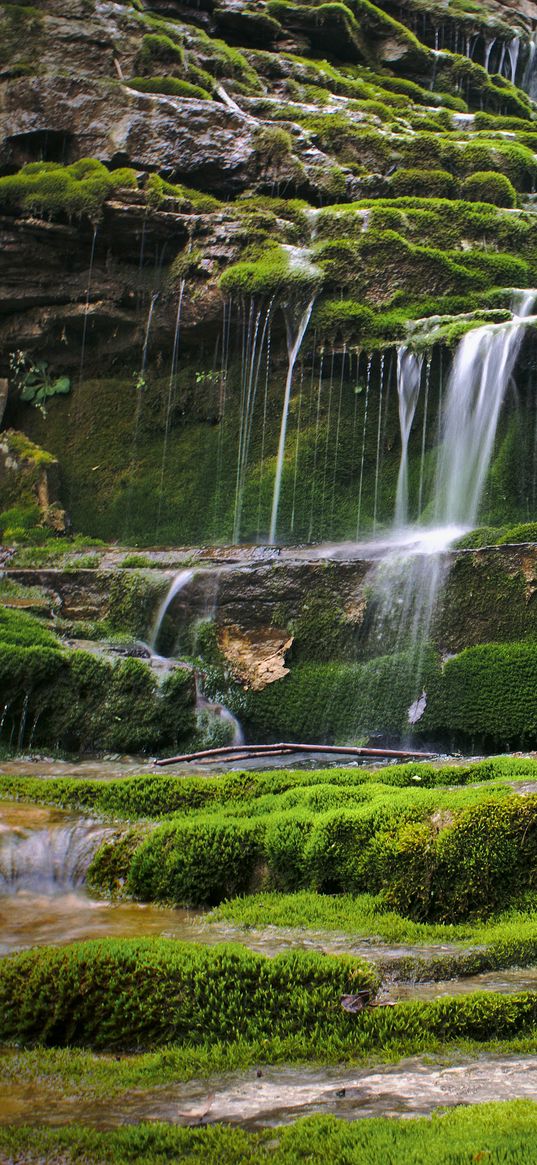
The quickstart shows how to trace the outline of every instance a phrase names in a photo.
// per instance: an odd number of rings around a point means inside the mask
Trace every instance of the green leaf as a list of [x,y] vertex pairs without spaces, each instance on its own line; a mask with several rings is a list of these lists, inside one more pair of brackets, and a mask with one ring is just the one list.
[[25,402],[29,402],[33,401],[37,391],[37,386],[27,383],[26,382],[21,392],[21,400]]
[[63,376],[57,379],[50,387],[49,391],[49,395],[59,394],[63,395],[69,393],[71,388],[71,382],[69,377]]

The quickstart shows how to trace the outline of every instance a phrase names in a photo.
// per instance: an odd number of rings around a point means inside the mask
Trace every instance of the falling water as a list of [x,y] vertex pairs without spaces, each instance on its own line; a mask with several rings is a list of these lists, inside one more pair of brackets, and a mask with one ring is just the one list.
[[358,537],[360,531],[361,515],[362,498],[365,458],[365,453],[368,413],[369,394],[371,374],[372,359],[372,355],[370,354],[367,361],[364,412],[362,435],[362,441],[360,471],[356,530],[356,537]]
[[405,346],[398,349],[397,364],[397,384],[399,403],[399,416],[401,436],[401,456],[397,484],[395,514],[395,524],[398,529],[402,527],[408,522],[408,444],[419,396],[423,356],[417,355]]
[[[459,344],[444,396],[440,447],[431,506],[435,525],[424,529],[402,531],[394,539],[393,548],[373,570],[369,582],[375,597],[370,639],[372,650],[399,652],[410,649],[414,681],[410,692],[409,725],[419,720],[426,707],[426,694],[423,689],[427,646],[434,612],[449,569],[447,550],[456,537],[475,524],[493,452],[501,407],[512,376],[526,326],[537,297],[537,291],[515,292],[512,304],[513,318],[506,323],[481,327],[466,334]],[[399,360],[399,382],[407,375]],[[412,368],[413,386],[419,381],[417,369]],[[422,432],[422,458],[424,450],[424,437]],[[402,440],[406,431],[401,424]]]
[[322,477],[321,500],[319,515],[319,535],[322,539],[324,532],[324,525],[327,475],[330,458],[330,437],[332,414],[332,408],[334,377],[334,371],[335,353],[333,349],[330,364],[330,372],[328,388],[328,403],[326,421],[326,428],[324,448],[324,464]]
[[244,332],[245,341],[243,350],[239,437],[236,479],[233,536],[233,542],[238,543],[240,538],[241,522],[249,452],[260,371],[265,344],[269,332],[274,302],[273,297],[268,304],[257,305],[252,297],[250,304],[248,325]]
[[261,514],[263,490],[265,450],[266,439],[267,417],[269,389],[269,383],[271,360],[271,334],[269,329],[266,348],[262,419],[262,428],[258,493],[257,523],[256,534],[257,539],[259,542],[261,530]]
[[296,501],[296,496],[298,477],[298,470],[302,417],[303,395],[304,369],[301,365],[300,373],[298,407],[297,428],[295,446],[294,468],[293,481],[292,504],[290,527],[290,531],[294,532],[295,523]]
[[12,893],[30,889],[38,892],[57,893],[79,886],[84,882],[87,869],[96,850],[110,831],[88,822],[80,822],[50,829],[28,830],[7,830],[2,833],[0,841],[0,894]]
[[426,360],[424,405],[422,431],[420,466],[418,497],[418,514],[422,513],[425,464],[428,412],[429,395],[431,372],[431,357],[429,353]]
[[190,582],[193,578],[195,573],[193,569],[186,569],[179,572],[173,579],[167,592],[158,609],[153,622],[149,636],[149,644],[152,649],[156,650],[161,628],[168,609],[175,598]]
[[484,67],[487,72],[490,72],[489,67],[491,54],[496,44],[496,38],[487,41],[485,45],[484,63]]
[[311,315],[314,304],[313,296],[302,312],[297,323],[293,319],[289,308],[286,312],[287,346],[288,354],[288,367],[284,397],[274,487],[269,539],[272,544],[276,541],[277,524],[285,450],[286,434],[294,368]]
[[513,319],[506,323],[485,326],[471,331],[462,339],[456,354],[446,392],[441,445],[436,478],[434,511],[437,524],[441,526],[460,525],[470,527],[475,524],[482,493],[492,455],[500,411],[524,335],[524,321],[529,317],[537,296],[535,291],[516,292],[512,305]]
[[134,486],[138,444],[138,437],[142,408],[143,392],[145,385],[145,376],[147,365],[148,349],[154,309],[159,296],[159,291],[153,291],[151,297],[144,336],[140,369],[135,377],[136,399],[130,465],[130,481],[127,500],[125,519],[125,541],[129,535],[133,488]]
[[346,347],[344,346],[342,357],[339,387],[336,429],[334,447],[332,485],[332,496],[330,518],[330,536],[333,536],[334,516],[335,512],[338,457],[340,438],[341,420],[344,376],[346,361]]
[[82,380],[84,367],[88,320],[91,288],[98,228],[95,225],[93,233],[90,255],[90,260],[87,285],[83,325],[79,374],[79,381],[81,384]]
[[528,48],[528,55],[521,85],[522,88],[532,100],[537,100],[537,32],[532,35]]
[[310,510],[308,541],[312,541],[313,533],[315,504],[316,488],[316,475],[320,427],[324,357],[324,349],[321,349],[320,356],[318,382],[315,432],[314,455],[311,479]]
[[158,534],[160,527],[161,515],[164,491],[164,481],[173,401],[177,369],[182,308],[186,280],[182,278],[180,282],[176,316],[171,365],[166,406],[165,426],[160,479],[158,509],[157,513],[156,532]]
[[378,413],[375,476],[373,514],[373,532],[376,532],[378,511],[379,480],[380,474],[381,442],[383,411],[384,376],[385,356],[383,351],[380,359]]
[[520,47],[520,37],[516,36],[509,42],[507,49],[510,67],[510,79],[512,84],[515,85],[518,63]]

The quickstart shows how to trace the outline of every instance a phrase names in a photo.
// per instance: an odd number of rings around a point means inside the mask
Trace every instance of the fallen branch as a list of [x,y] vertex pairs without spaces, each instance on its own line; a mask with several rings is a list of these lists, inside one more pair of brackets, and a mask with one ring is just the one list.
[[361,758],[408,759],[430,759],[436,757],[435,753],[412,750],[395,750],[363,747],[337,746],[289,743],[277,743],[279,744],[233,745],[183,754],[173,757],[156,760],[155,764],[161,767],[168,765],[189,762],[208,758],[217,760],[246,759],[259,756],[273,756],[304,752],[314,754],[342,755]]

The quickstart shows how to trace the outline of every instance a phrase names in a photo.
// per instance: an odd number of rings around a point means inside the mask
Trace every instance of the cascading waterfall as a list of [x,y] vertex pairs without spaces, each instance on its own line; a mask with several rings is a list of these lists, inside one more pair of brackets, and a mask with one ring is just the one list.
[[520,47],[520,36],[515,36],[509,43],[507,47],[507,52],[509,60],[510,70],[510,79],[512,84],[515,85],[518,66]]
[[521,88],[525,91],[532,100],[537,100],[537,33],[533,33],[528,46],[528,54],[521,84]]
[[442,437],[436,477],[434,510],[436,525],[446,527],[457,525],[471,527],[475,522],[492,455],[499,417],[506,390],[512,375],[524,334],[525,320],[530,316],[536,297],[535,291],[516,292],[512,305],[513,319],[506,323],[490,325],[470,331],[461,341],[455,357],[447,388],[442,427]]
[[288,418],[294,371],[295,366],[310,319],[315,300],[314,295],[302,311],[297,322],[291,307],[286,309],[285,316],[287,339],[288,365],[281,422],[274,486],[269,536],[270,543],[276,542],[278,516],[284,460]]
[[24,890],[52,893],[60,893],[83,884],[88,867],[97,848],[112,831],[88,822],[78,822],[52,828],[23,831],[4,831],[0,838],[0,894],[12,893]]
[[398,350],[397,361],[397,385],[399,404],[399,414],[401,437],[401,454],[396,493],[395,516],[395,524],[398,529],[408,522],[408,445],[419,396],[423,361],[423,356],[415,354],[410,348],[404,346]]
[[[432,513],[434,524],[420,528],[395,531],[393,548],[372,571],[370,582],[376,600],[370,636],[372,649],[397,652],[407,650],[412,653],[414,685],[408,723],[416,723],[426,708],[426,695],[422,690],[426,652],[434,611],[449,569],[448,546],[461,534],[475,524],[492,457],[501,409],[514,369],[528,321],[537,323],[537,318],[531,315],[537,296],[535,290],[514,293],[512,304],[512,319],[505,323],[484,326],[468,332],[459,343],[444,396],[441,435],[433,493],[427,512]],[[400,352],[398,384],[406,382],[407,394],[400,390],[400,401],[412,395],[408,390],[409,383],[417,396],[418,366],[403,360],[407,353]],[[402,464],[406,466],[409,429],[402,425]],[[422,435],[422,460],[425,441]]]

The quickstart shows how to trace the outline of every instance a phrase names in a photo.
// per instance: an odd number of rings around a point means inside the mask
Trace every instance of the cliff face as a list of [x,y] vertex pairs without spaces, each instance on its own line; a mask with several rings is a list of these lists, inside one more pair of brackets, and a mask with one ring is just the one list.
[[[310,302],[314,302],[291,386],[277,534],[288,540],[351,536],[391,522],[400,450],[395,351],[424,319],[412,342],[424,352],[424,385],[409,442],[411,510],[417,514],[426,499],[449,349],[466,328],[509,317],[511,288],[537,284],[537,239],[532,194],[536,178],[537,4],[453,4],[289,3],[285,0],[198,5],[44,0],[38,5],[0,4],[0,377],[10,390],[4,424],[21,431],[60,462],[59,498],[76,530],[141,543],[264,538],[269,533],[274,477],[290,348]],[[534,500],[532,345],[528,338],[519,366],[519,403],[505,411],[483,517],[497,524],[528,519]],[[3,509],[21,501],[20,481],[2,471]]]

